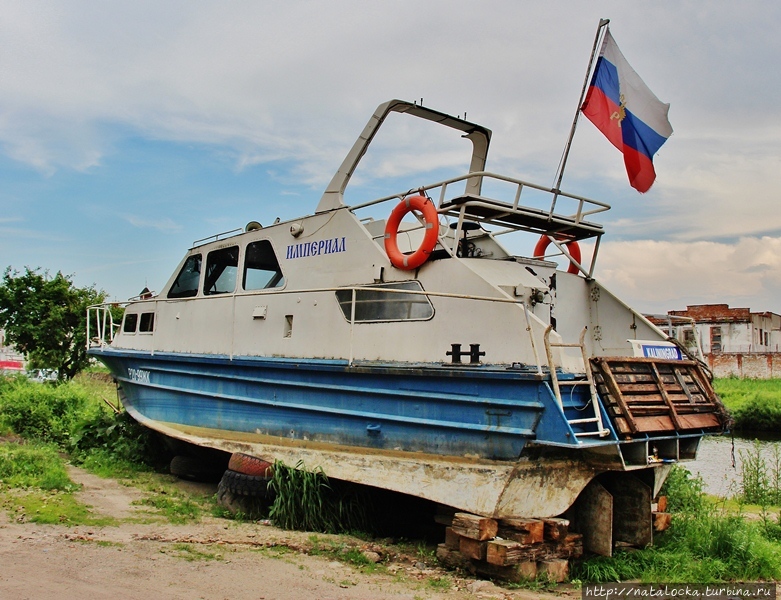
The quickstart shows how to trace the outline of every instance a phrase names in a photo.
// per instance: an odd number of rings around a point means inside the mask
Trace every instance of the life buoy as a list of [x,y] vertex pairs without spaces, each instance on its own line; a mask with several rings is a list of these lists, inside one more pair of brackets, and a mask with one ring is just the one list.
[[[423,264],[431,254],[437,242],[439,225],[438,214],[431,200],[418,195],[406,198],[394,208],[389,217],[385,228],[384,241],[385,250],[393,266],[402,270],[414,270]],[[397,240],[398,228],[404,216],[411,211],[416,211],[422,214],[425,221],[425,229],[423,241],[418,249],[410,255],[404,254],[399,250]]]
[[[533,257],[536,258],[544,258],[546,250],[551,241],[549,236],[545,235],[542,235],[534,248]],[[572,259],[578,263],[581,263],[581,252],[577,241],[572,240],[564,243]],[[580,273],[580,270],[574,262],[570,261],[570,262],[567,272],[571,274],[576,274]]]

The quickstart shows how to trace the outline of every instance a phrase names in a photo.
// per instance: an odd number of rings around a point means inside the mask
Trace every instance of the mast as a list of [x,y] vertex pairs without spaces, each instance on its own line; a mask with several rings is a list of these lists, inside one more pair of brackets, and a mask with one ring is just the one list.
[[584,100],[597,50],[599,40],[602,33],[602,29],[608,25],[610,21],[609,19],[600,19],[593,45],[579,101],[575,113],[569,136],[561,159],[558,167],[556,181],[553,190],[556,195],[553,202],[555,206],[555,200],[558,195],[559,189],[563,176],[572,142],[575,132],[582,104]]

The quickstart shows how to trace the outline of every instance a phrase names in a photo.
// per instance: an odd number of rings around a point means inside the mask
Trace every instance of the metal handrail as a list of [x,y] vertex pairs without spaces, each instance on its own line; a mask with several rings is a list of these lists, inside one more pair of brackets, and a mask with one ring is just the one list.
[[[522,300],[509,298],[417,290],[396,289],[378,286],[342,286],[341,287],[307,288],[274,290],[272,295],[322,293],[348,290],[352,292],[350,320],[350,334],[349,365],[354,363],[353,342],[357,296],[357,291],[364,291],[397,294],[404,294],[483,302],[491,302],[517,305],[524,311],[525,329],[529,335],[538,374],[543,374],[543,364],[539,355],[533,324],[530,315],[528,304]],[[87,310],[87,349],[95,347],[104,347],[112,343],[120,324],[114,323],[110,311],[111,307],[126,306],[132,302],[114,302],[90,306]],[[197,297],[182,299],[164,299],[156,298],[143,301],[173,303],[206,300],[211,298]],[[90,323],[94,320],[98,324],[96,328],[97,336],[91,337]],[[230,295],[234,297],[242,295],[234,293]],[[264,296],[265,294],[246,294]]]
[[[349,210],[354,211],[396,199],[401,199],[410,194],[417,192],[421,193],[436,189],[441,187],[439,202],[440,206],[444,201],[448,186],[477,177],[481,177],[485,179],[493,179],[513,184],[517,187],[511,207],[515,210],[525,209],[538,210],[520,205],[520,200],[524,187],[547,193],[553,196],[550,208],[547,212],[549,218],[557,217],[563,219],[573,220],[577,224],[582,223],[584,218],[591,215],[607,211],[611,208],[610,204],[581,196],[564,192],[515,178],[502,175],[487,171],[480,171],[458,176],[402,192],[396,193],[363,203],[349,206]],[[577,202],[577,210],[570,215],[553,212],[558,198],[564,197]],[[593,207],[588,210],[584,210],[587,205]]]
[[[86,345],[87,349],[94,347],[92,343],[94,340],[98,346],[102,347],[111,344],[121,324],[114,323],[111,308],[126,306],[130,302],[112,302],[89,306],[87,309],[86,328]],[[94,338],[91,335],[91,325],[94,314],[94,319],[96,334]]]

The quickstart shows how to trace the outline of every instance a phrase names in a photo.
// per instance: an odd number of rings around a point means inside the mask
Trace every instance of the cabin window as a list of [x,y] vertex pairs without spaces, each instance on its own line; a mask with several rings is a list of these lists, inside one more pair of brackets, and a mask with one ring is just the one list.
[[147,313],[142,313],[140,318],[139,327],[139,332],[145,333],[154,332],[154,316],[155,316],[153,312],[149,312]]
[[[434,309],[427,296],[420,294],[405,293],[401,291],[380,291],[356,289],[355,296],[355,322],[377,322],[419,320],[427,320],[433,317]],[[336,297],[345,318],[350,322],[352,311],[352,289],[336,290]],[[374,285],[369,287],[391,290],[407,290],[417,292],[423,292],[421,284],[416,281]]]
[[245,256],[243,279],[243,290],[259,290],[280,287],[284,286],[285,280],[273,248],[268,240],[261,240],[247,245]]
[[197,294],[200,275],[202,258],[200,254],[189,256],[168,293],[168,298],[180,298],[193,297]]
[[135,333],[137,325],[138,319],[138,314],[134,313],[125,313],[124,318],[123,328],[122,329],[123,333]]
[[238,266],[238,260],[239,250],[238,245],[209,252],[207,259],[203,290],[205,295],[209,295],[229,293],[235,291]]

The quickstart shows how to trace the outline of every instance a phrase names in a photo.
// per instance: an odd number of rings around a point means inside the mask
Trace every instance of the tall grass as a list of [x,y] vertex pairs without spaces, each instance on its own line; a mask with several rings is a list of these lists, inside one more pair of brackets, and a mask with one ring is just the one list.
[[740,472],[741,478],[741,500],[750,504],[781,506],[781,444],[776,443],[764,445],[756,440],[754,445],[747,449],[739,451],[741,462]]
[[781,575],[781,525],[767,517],[758,521],[749,521],[741,516],[721,514],[716,507],[709,505],[702,494],[703,482],[700,477],[692,477],[686,469],[675,465],[661,491],[668,496],[668,510],[673,513],[672,525],[668,531],[655,536],[653,547],[629,552],[619,551],[612,558],[592,557],[574,564],[573,576],[587,582],[638,580],[645,583],[707,583],[725,581],[778,580]]
[[269,511],[269,517],[275,525],[285,529],[329,533],[367,531],[369,522],[365,498],[360,498],[348,489],[340,489],[331,483],[322,469],[307,470],[301,460],[294,468],[278,461],[274,464],[274,474],[269,486],[269,492],[275,496]]

